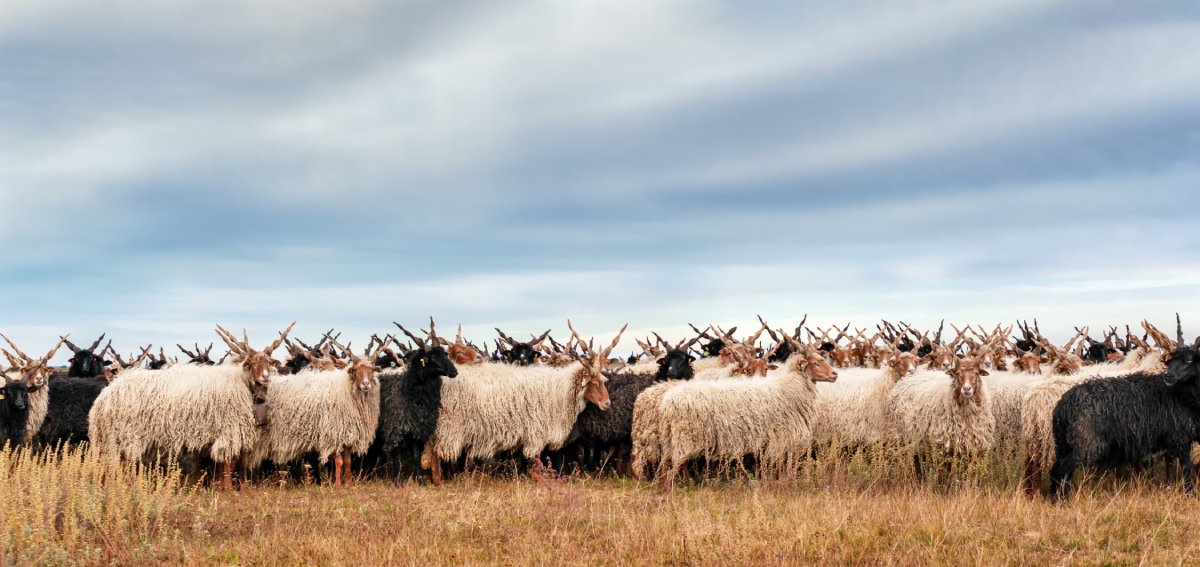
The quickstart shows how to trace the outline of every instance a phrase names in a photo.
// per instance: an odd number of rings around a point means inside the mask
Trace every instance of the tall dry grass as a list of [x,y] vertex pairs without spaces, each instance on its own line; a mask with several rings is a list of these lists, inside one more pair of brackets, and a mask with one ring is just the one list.
[[1016,490],[1019,471],[1014,459],[1001,453],[929,466],[943,474],[914,479],[910,454],[882,446],[849,451],[822,451],[782,478],[760,478],[739,468],[722,470],[722,477],[680,482],[674,491],[610,476],[574,476],[538,483],[503,466],[468,471],[440,487],[371,480],[347,489],[306,483],[281,485],[274,477],[229,493],[198,488],[183,481],[177,466],[127,467],[101,461],[82,449],[41,452],[20,449],[0,451],[0,564],[100,565],[186,564],[191,565],[480,565],[598,565],[989,564],[1179,564],[1200,558],[1200,504],[1154,473],[1144,476],[1109,474],[1086,480],[1072,501],[1059,504],[1025,497]]
[[172,461],[160,466],[129,466],[102,460],[85,448],[35,450],[23,447],[14,449],[6,447],[0,453],[0,559],[4,564],[128,564],[156,559],[156,550],[179,537],[190,513],[186,507],[194,491],[182,485],[179,468]]

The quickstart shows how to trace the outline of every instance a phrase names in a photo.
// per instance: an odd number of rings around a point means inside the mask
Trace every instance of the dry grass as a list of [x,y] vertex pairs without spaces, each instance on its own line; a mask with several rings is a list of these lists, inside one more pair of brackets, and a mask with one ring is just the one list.
[[838,563],[843,564],[1086,564],[1191,563],[1199,554],[1200,507],[1196,498],[1164,490],[1157,479],[1125,481],[1110,477],[1088,483],[1070,503],[1056,505],[1018,495],[994,463],[973,463],[955,470],[945,484],[914,482],[905,467],[871,464],[871,455],[844,455],[806,466],[796,479],[784,481],[735,480],[685,485],[670,493],[621,479],[573,478],[544,484],[468,473],[438,488],[367,481],[347,490],[323,486],[252,486],[231,494],[180,488],[177,472],[113,470],[78,452],[52,458],[5,453],[0,456],[5,517],[1,530],[5,563],[316,565],[370,564],[649,564],[653,565]]

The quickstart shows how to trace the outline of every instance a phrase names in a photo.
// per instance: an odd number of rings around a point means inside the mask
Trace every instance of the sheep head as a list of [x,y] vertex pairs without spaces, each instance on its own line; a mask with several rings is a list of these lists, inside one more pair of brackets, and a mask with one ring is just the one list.
[[272,353],[283,344],[296,322],[294,320],[285,330],[280,333],[280,337],[261,351],[254,350],[249,344],[248,336],[244,329],[242,341],[238,339],[220,325],[216,325],[217,333],[230,349],[232,356],[232,361],[242,366],[251,385],[265,386],[269,381],[270,375],[277,370],[278,364],[272,357]]
[[952,379],[952,391],[955,402],[961,406],[969,404],[978,405],[982,403],[982,377],[990,374],[982,368],[975,358],[957,359],[947,373]]
[[893,381],[898,381],[914,373],[919,365],[919,360],[916,355],[910,352],[904,352],[902,353],[893,353],[887,362],[888,374]]
[[584,395],[585,400],[595,405],[602,410],[607,410],[611,404],[608,391],[605,385],[607,380],[602,373],[607,369],[608,357],[619,342],[628,325],[627,323],[623,326],[607,348],[596,351],[587,343],[582,340],[574,329],[569,319],[567,325],[573,337],[582,348],[583,353],[578,359],[582,366],[585,374]]
[[73,355],[69,361],[68,376],[75,377],[94,377],[103,375],[106,368],[111,362],[105,361],[103,357],[103,348],[100,355],[96,355],[97,349],[106,335],[102,334],[89,348],[82,349],[73,344],[65,337],[61,337],[68,348],[72,351]]
[[[0,401],[7,404],[12,410],[19,411],[25,411],[28,407],[28,393],[31,389],[30,384],[24,379],[13,379],[0,372]],[[14,440],[15,443],[21,440]]]
[[822,351],[800,343],[792,337],[785,336],[785,341],[787,341],[793,350],[793,354],[789,359],[789,370],[794,373],[803,374],[813,382],[836,382],[838,374],[830,363],[826,360]]
[[466,343],[462,336],[462,327],[460,323],[458,327],[455,342],[448,344],[447,348],[449,356],[456,365],[471,365],[482,364],[483,360],[483,354],[475,348]]
[[65,337],[60,337],[60,341],[44,356],[39,359],[33,359],[21,351],[7,336],[0,334],[3,339],[14,350],[16,354],[3,350],[4,355],[8,358],[10,364],[20,375],[19,380],[24,381],[30,391],[35,390],[46,385],[50,374],[49,361],[65,341]]
[[[443,376],[454,378],[458,375],[457,369],[445,350],[435,339],[428,342],[414,335],[398,323],[393,323],[418,346],[405,354],[405,360],[407,371],[416,373],[424,379],[438,379]],[[435,338],[432,320],[431,317],[431,335]]]

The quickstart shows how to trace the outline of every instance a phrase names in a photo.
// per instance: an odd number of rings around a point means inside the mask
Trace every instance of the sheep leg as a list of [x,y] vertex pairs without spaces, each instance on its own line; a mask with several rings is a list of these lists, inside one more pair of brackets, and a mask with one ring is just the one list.
[[342,461],[342,452],[339,450],[334,453],[333,457],[334,465],[333,486],[336,487],[339,485],[341,479],[343,462]]
[[1031,456],[1027,456],[1025,460],[1025,472],[1020,484],[1027,496],[1032,497],[1036,494],[1041,482],[1042,470],[1039,462]]
[[1190,440],[1177,449],[1175,457],[1178,461],[1186,491],[1190,494],[1194,493],[1194,483],[1193,464],[1191,460],[1190,450],[1191,444]]
[[222,477],[221,486],[223,490],[228,490],[232,491],[233,487],[232,483],[233,467],[233,463],[228,461],[221,464],[222,470]]
[[350,487],[353,482],[351,470],[351,453],[349,449],[342,449],[343,457],[343,486]]
[[1060,500],[1068,498],[1070,493],[1070,478],[1074,470],[1073,456],[1066,454],[1056,456],[1055,462],[1050,471],[1050,485],[1051,494],[1055,499]]
[[913,458],[914,472],[917,480],[920,481],[924,478],[921,455],[918,453],[914,453]]

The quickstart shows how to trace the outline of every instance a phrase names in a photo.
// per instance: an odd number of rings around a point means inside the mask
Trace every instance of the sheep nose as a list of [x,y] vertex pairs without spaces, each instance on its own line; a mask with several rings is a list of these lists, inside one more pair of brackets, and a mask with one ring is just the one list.
[[611,401],[606,399],[603,403],[599,404],[599,408],[602,410],[608,410],[611,405]]
[[830,376],[830,380],[831,382],[836,381],[838,377],[838,373],[836,371],[832,372]]

